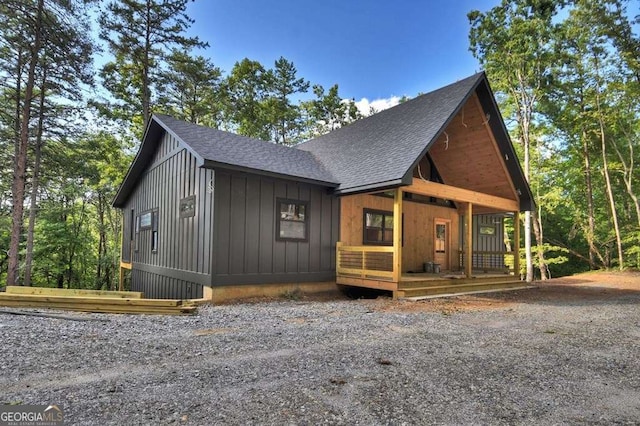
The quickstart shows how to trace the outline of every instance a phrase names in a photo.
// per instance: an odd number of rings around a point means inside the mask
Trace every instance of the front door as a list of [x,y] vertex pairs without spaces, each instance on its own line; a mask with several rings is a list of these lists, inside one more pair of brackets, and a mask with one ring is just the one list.
[[450,255],[449,251],[450,249],[450,221],[442,219],[435,219],[434,242],[434,263],[440,265],[440,270],[450,270],[450,265],[449,261]]

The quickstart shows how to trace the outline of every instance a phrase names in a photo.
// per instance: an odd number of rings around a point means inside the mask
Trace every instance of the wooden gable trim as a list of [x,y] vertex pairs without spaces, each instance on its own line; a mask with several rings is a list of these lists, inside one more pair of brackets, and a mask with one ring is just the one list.
[[[508,182],[512,192],[514,199],[518,199],[518,194],[515,187],[510,171],[509,171],[505,162],[505,154],[501,151],[491,127],[489,124],[490,118],[484,125],[492,145],[497,155],[500,159],[500,163],[505,174],[508,178]],[[472,98],[478,109],[486,114],[483,108],[478,95],[472,97]],[[494,119],[501,119],[501,117],[494,117]]]
[[402,189],[407,192],[412,192],[423,195],[446,199],[488,207],[510,212],[516,211],[520,211],[519,201],[486,194],[438,183],[414,178],[411,186],[407,188]]

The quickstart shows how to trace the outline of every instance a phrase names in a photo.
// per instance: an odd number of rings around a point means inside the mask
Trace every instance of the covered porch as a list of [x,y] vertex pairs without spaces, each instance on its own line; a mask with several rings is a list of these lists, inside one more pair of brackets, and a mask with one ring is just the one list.
[[[520,239],[519,226],[513,226],[511,245],[491,250],[474,249],[474,234],[478,234],[479,225],[474,226],[473,216],[488,213],[506,215],[513,218],[514,225],[519,223],[519,201],[421,179],[414,178],[411,185],[393,189],[392,211],[393,221],[392,241],[384,245],[350,244],[356,238],[350,238],[347,231],[341,229],[341,242],[337,243],[336,280],[338,284],[390,291],[395,298],[427,297],[441,295],[495,291],[524,287],[519,275],[519,257],[517,251]],[[448,216],[440,206],[425,205],[418,212],[410,201],[413,195],[452,202],[454,206]],[[426,225],[430,233],[420,235],[420,229]],[[343,214],[347,217],[350,203],[347,202]],[[499,241],[503,235],[494,235]],[[427,212],[434,217],[425,218]],[[427,244],[424,239],[432,239]]]

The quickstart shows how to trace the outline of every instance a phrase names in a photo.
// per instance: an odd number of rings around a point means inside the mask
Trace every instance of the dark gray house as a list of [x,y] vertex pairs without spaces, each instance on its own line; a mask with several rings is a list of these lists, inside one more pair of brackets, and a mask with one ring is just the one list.
[[[532,209],[531,196],[484,72],[480,73],[294,147],[286,147],[180,121],[165,115],[153,115],[145,132],[141,147],[113,203],[124,212],[121,270],[130,270],[132,290],[143,291],[146,297],[218,300],[248,296],[282,293],[288,289],[319,290],[340,284],[390,290],[397,296],[417,295],[425,287],[466,284],[511,285],[518,280],[518,258],[504,243],[503,218],[517,218],[520,211]],[[518,248],[517,226],[510,245]],[[434,264],[428,273],[415,274]]]

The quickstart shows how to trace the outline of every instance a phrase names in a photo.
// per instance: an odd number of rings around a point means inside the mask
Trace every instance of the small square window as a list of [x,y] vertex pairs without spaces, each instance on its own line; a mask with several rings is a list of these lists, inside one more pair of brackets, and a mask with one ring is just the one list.
[[306,241],[308,238],[308,203],[304,201],[280,199],[277,200],[277,208],[276,239],[280,240],[301,241]]

